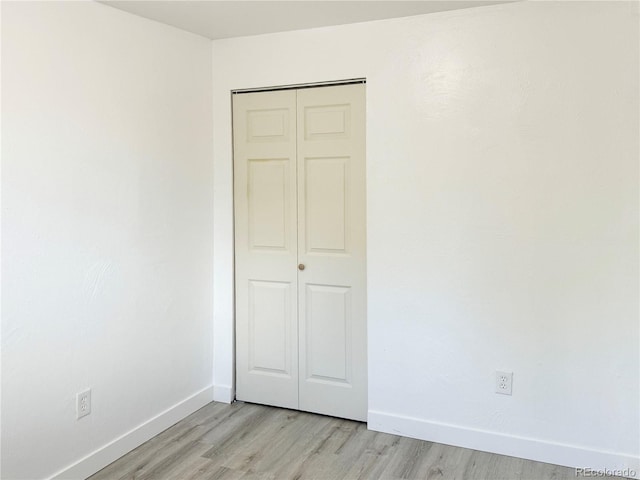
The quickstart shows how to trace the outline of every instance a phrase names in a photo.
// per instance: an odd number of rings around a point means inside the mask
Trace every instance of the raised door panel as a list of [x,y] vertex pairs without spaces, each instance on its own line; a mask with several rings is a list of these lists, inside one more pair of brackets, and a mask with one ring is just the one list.
[[347,139],[350,135],[350,116],[351,111],[350,104],[343,104],[341,105],[331,105],[309,106],[304,109],[304,136],[305,140]]
[[252,109],[247,111],[247,142],[253,143],[260,142],[288,142],[291,138],[290,134],[291,130],[290,125],[290,110],[286,108],[279,109],[277,108],[269,109]]
[[277,251],[284,251],[288,250],[289,231],[292,223],[288,213],[292,210],[290,203],[292,200],[290,192],[289,177],[290,159],[248,159],[248,188],[249,248],[253,250],[262,249]]
[[306,254],[323,253],[343,254],[348,252],[349,216],[349,157],[318,157],[305,159],[304,173],[305,181],[305,222],[306,228],[305,237]]
[[346,287],[306,284],[306,312],[305,319],[306,365],[305,378],[310,382],[328,383],[339,386],[349,386],[352,374],[352,343],[351,339],[352,327],[351,323],[352,315],[350,288]]
[[292,319],[296,312],[291,311],[291,294],[292,284],[283,282],[274,282],[256,281],[250,280],[249,285],[249,338],[248,351],[249,361],[248,368],[250,373],[291,378],[291,353],[292,349],[290,331]]

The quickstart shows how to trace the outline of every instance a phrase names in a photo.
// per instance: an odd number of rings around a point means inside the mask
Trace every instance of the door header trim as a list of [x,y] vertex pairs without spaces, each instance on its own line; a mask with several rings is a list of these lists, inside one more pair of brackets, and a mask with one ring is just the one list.
[[321,82],[296,84],[278,86],[274,86],[258,88],[238,89],[231,90],[232,95],[238,94],[262,92],[285,90],[311,88],[356,84],[366,84],[366,78],[355,78],[353,79],[338,80]]

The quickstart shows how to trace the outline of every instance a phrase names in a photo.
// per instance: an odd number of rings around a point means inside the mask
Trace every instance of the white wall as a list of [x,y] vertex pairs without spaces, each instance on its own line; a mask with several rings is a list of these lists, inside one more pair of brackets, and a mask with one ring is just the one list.
[[[80,479],[211,399],[212,355],[213,275],[211,41],[92,2],[2,2],[2,476],[3,480],[46,478],[89,454],[89,458],[62,475]],[[93,390],[93,414],[79,421],[75,417],[75,394],[88,386]]]
[[[214,42],[215,265],[214,270],[214,383],[219,399],[232,396],[233,346],[231,89],[361,77],[367,77],[369,428],[572,466],[640,469],[639,420],[638,239],[638,4],[634,2],[525,2],[399,19]],[[495,369],[514,371],[514,396],[495,395],[493,377]]]

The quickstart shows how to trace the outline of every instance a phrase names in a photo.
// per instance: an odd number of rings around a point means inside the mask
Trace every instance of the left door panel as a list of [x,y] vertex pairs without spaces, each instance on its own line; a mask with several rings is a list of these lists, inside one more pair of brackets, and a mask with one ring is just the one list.
[[236,314],[236,399],[294,409],[298,409],[298,365],[297,284],[296,121],[296,91],[287,91],[233,95],[234,167],[236,250],[235,260]]

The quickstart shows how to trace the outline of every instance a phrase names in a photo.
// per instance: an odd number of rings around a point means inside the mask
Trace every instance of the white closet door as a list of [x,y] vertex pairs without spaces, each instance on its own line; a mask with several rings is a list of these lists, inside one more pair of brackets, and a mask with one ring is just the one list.
[[341,86],[234,95],[234,145],[236,265],[236,397],[241,400],[303,410],[364,421],[367,414],[365,195],[365,106],[364,85]]
[[300,371],[299,406],[302,410],[365,421],[367,416],[366,292],[365,137],[365,85],[353,85],[302,89],[297,91],[298,237],[298,263],[305,266],[298,274],[299,303],[298,308]]
[[241,400],[298,409],[298,397],[297,237],[296,224],[296,91],[280,91],[275,92],[235,95],[233,103],[236,261],[236,398]]

